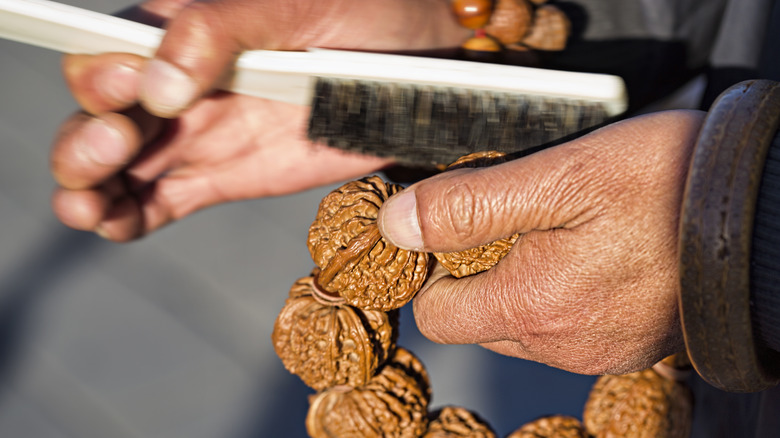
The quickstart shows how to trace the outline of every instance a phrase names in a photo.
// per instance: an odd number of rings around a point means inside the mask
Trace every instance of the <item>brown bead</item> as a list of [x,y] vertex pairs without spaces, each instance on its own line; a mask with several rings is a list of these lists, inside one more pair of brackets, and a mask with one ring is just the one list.
[[317,284],[327,291],[341,295],[350,305],[364,309],[387,311],[401,307],[413,298],[428,276],[429,258],[427,253],[402,250],[394,246],[382,238],[376,225],[376,220],[380,206],[393,194],[403,189],[400,185],[386,183],[376,175],[348,183],[333,191],[322,200],[316,217],[309,230],[308,248],[315,263],[321,270]]
[[473,30],[482,28],[487,24],[490,19],[493,7],[493,0],[451,0],[451,6],[453,11],[458,19],[460,25]]
[[430,384],[422,363],[408,351],[402,348],[398,348],[392,360],[382,368],[380,372],[365,385],[357,388],[335,387],[310,398],[310,406],[306,419],[306,430],[312,438],[356,437],[372,438],[392,437],[403,438],[418,438],[426,431],[428,422],[427,409],[430,400]]
[[580,421],[575,418],[567,416],[550,416],[540,418],[524,425],[512,433],[506,438],[587,438],[586,432]]
[[460,407],[447,406],[437,411],[433,412],[429,415],[430,419],[428,430],[422,438],[496,438],[495,433],[487,423],[472,412]]
[[[520,234],[518,234],[467,250],[447,253],[434,253],[434,257],[456,278],[460,278],[488,270],[497,264],[511,249]],[[460,158],[449,166],[446,170],[451,170],[463,168],[476,168],[499,164],[508,160],[504,153],[495,151],[484,151],[467,155]]]
[[276,320],[272,336],[273,347],[287,370],[301,378],[304,383],[318,391],[337,385],[359,386],[366,383],[393,352],[397,335],[398,316],[396,311],[388,313],[354,308],[345,304],[334,304],[318,297],[314,277],[310,276],[298,280],[292,287],[285,305]]
[[620,376],[609,375],[600,377],[593,386],[584,409],[583,420],[588,433],[597,438],[615,437],[628,438],[642,437],[673,438],[687,438],[690,433],[692,414],[692,397],[688,388],[681,383],[664,378],[651,369]]
[[559,51],[565,48],[570,32],[571,25],[567,16],[558,8],[552,5],[542,5],[536,9],[533,20],[533,24],[529,32],[522,41],[523,44],[534,49],[549,51]]
[[531,26],[533,11],[531,4],[526,0],[498,0],[489,22],[485,27],[485,32],[499,40],[502,44],[507,45],[519,42],[525,37]]
[[502,48],[500,44],[496,40],[489,36],[484,36],[474,37],[469,39],[461,45],[463,49],[474,52],[492,52],[490,53],[500,52]]

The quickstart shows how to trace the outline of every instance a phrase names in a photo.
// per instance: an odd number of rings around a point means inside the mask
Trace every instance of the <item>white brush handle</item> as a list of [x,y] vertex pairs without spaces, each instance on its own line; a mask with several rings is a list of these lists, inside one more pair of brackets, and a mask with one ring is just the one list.
[[[306,105],[310,104],[315,76],[405,83],[414,86],[440,86],[479,90],[500,91],[551,98],[576,99],[603,103],[612,116],[625,111],[627,99],[624,82],[619,77],[597,74],[565,72],[531,68],[417,57],[314,49],[306,52],[254,51],[244,52],[236,63],[234,77],[223,88],[230,91],[274,100]],[[0,37],[62,52],[94,54],[112,52],[125,52],[151,58],[162,39],[163,30],[131,21],[46,0],[0,0]]]
[[[95,54],[113,52],[125,52],[147,57],[152,57],[161,41],[164,31],[158,28],[111,16],[47,0],[0,0],[0,37],[65,53]],[[287,72],[261,68],[265,66],[284,65],[291,61],[300,63],[305,62],[304,53],[266,51],[253,54],[252,59],[255,68],[239,69],[230,84],[226,84],[224,88],[240,93],[298,104],[310,104],[311,79],[309,74],[292,75]],[[249,68],[243,56],[238,65]]]

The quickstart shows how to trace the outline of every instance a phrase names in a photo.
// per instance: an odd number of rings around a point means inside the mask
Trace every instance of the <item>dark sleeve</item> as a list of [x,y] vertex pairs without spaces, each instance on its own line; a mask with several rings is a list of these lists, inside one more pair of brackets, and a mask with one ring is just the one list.
[[780,130],[770,149],[764,169],[757,203],[752,242],[751,267],[751,310],[754,332],[757,341],[780,353]]
[[707,69],[718,42],[729,0],[683,0],[673,1],[609,0],[573,0],[554,3],[564,9],[572,23],[572,35],[564,52],[551,55],[548,66],[552,68],[612,74],[622,77],[626,83],[630,100],[630,111],[638,110],[655,101],[665,97],[695,76],[702,73]]
[[639,110],[651,103],[666,96],[697,75],[706,74],[707,85],[701,105],[702,110],[708,108],[716,96],[732,85],[747,79],[769,78],[760,65],[768,53],[763,47],[769,33],[775,28],[770,23],[773,18],[770,13],[776,0],[687,0],[665,1],[615,0],[572,0],[558,2],[572,21],[572,36],[565,51],[551,56],[547,66],[553,68],[614,74],[620,76],[625,80],[630,95],[630,110]]
[[721,92],[736,83],[746,80],[763,78],[767,79],[780,80],[777,76],[778,56],[780,32],[778,20],[780,9],[777,0],[730,0],[725,8],[717,36],[708,58],[707,75],[707,86],[702,101],[702,108],[707,108]]
[[[751,259],[751,313],[756,341],[780,353],[780,129],[769,151],[762,176],[761,185],[757,200]],[[771,79],[780,82],[780,9],[780,1],[776,1],[768,14],[769,20],[764,41],[759,43],[762,50],[756,57],[757,61],[756,77]]]

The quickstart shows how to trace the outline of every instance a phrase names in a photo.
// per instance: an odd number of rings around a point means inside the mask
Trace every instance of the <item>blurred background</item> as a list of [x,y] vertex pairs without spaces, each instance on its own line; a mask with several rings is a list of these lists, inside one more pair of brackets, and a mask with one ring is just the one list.
[[[309,273],[313,264],[304,243],[320,199],[335,186],[291,196],[225,205],[198,213],[138,242],[117,245],[65,227],[54,218],[48,202],[54,185],[48,171],[48,150],[59,123],[77,108],[61,78],[57,53],[0,40],[0,318],[0,437],[51,438],[191,438],[306,437],[304,423],[310,390],[283,368],[269,341],[274,321],[294,280]],[[503,357],[474,346],[438,346],[418,334],[409,307],[403,310],[399,344],[419,355],[432,377],[433,406],[459,405],[480,413],[502,436],[538,416],[558,413],[579,416],[594,378],[574,375],[534,363]],[[132,4],[124,0],[69,0],[64,2],[109,14]]]

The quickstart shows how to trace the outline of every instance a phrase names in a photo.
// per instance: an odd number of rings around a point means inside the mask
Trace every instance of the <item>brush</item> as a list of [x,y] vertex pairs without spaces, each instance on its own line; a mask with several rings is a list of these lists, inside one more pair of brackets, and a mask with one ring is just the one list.
[[[229,91],[279,101],[311,106],[308,134],[309,138],[341,149],[382,156],[392,156],[402,163],[421,165],[447,163],[462,155],[479,150],[521,151],[551,143],[603,123],[623,113],[627,106],[625,86],[621,78],[615,76],[392,54],[369,53],[323,49],[313,49],[303,52],[267,51],[247,51],[238,58],[232,75],[220,88]],[[65,53],[95,54],[113,52],[123,52],[152,57],[165,31],[155,27],[46,0],[0,0],[0,37]]]

